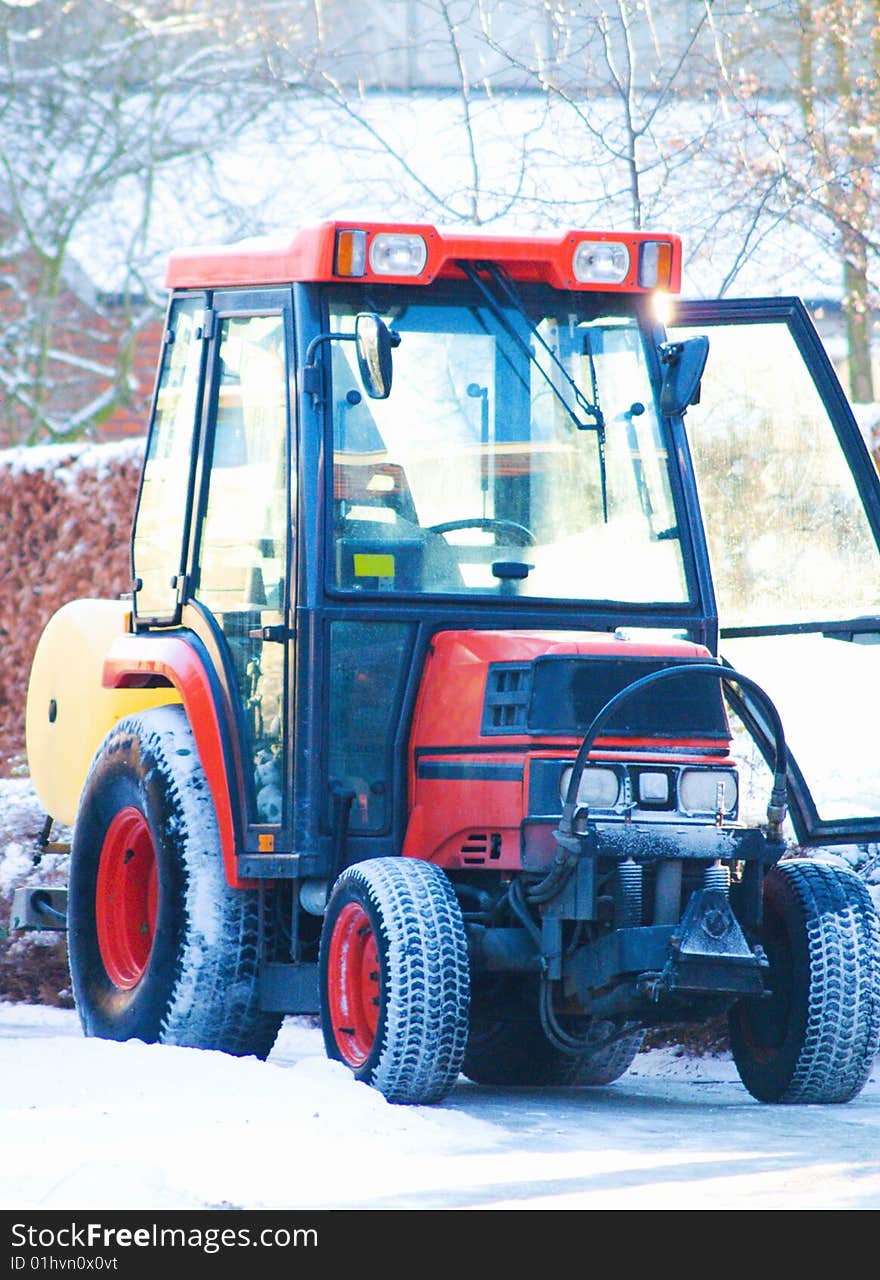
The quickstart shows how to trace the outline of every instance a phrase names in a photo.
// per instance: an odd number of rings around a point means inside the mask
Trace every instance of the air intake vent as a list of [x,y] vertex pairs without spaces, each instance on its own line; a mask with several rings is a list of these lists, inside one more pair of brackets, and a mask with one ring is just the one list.
[[488,668],[481,729],[483,735],[520,733],[526,731],[531,685],[532,667],[530,663],[493,663]]
[[482,864],[489,860],[498,860],[501,855],[501,832],[471,832],[463,843],[460,850],[463,862],[470,865]]

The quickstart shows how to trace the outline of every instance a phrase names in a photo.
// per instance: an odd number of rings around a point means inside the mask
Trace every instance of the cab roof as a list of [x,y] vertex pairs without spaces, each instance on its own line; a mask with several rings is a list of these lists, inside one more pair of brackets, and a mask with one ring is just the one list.
[[[518,282],[541,282],[560,289],[578,289],[645,293],[659,288],[677,293],[681,286],[681,238],[666,233],[571,230],[536,236],[502,235],[465,230],[441,231],[429,224],[334,221],[300,229],[290,237],[248,239],[235,244],[196,246],[171,253],[165,283],[171,290],[290,284],[296,282],[329,282],[354,279],[377,283],[429,284],[438,278],[462,276],[458,261],[496,263]],[[414,260],[423,262],[419,270],[398,271],[399,259],[391,255],[377,256],[373,248],[422,239],[424,246]],[[600,278],[585,278],[575,259],[581,264],[589,258],[615,263],[613,279],[599,271]],[[647,262],[661,264],[660,273],[644,270]],[[351,245],[356,241],[357,251],[352,259]]]

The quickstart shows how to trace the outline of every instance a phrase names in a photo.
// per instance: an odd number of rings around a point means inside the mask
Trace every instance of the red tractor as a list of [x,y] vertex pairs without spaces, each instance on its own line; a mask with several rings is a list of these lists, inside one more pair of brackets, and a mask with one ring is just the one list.
[[[627,1071],[649,1028],[728,1016],[732,1051],[746,1089],[763,1101],[845,1102],[864,1086],[880,1037],[880,932],[870,891],[839,853],[880,837],[872,780],[818,765],[822,794],[808,784],[816,738],[845,765],[827,723],[845,702],[839,661],[877,641],[879,482],[821,342],[797,299],[678,305],[670,328],[660,313],[681,286],[681,244],[670,234],[573,232],[531,239],[452,233],[421,225],[328,223],[288,239],[174,253],[168,266],[169,308],[132,538],[132,591],[119,601],[73,601],[51,619],[35,654],[26,714],[31,777],[50,819],[74,826],[66,909],[73,990],[85,1034],[268,1056],[284,1015],[320,1013],[327,1052],[394,1102],[435,1103],[463,1076],[483,1085],[605,1085]],[[29,890],[17,900],[21,920],[55,925],[64,902]],[[753,778],[767,786],[766,809],[748,817]],[[782,706],[793,711],[803,755],[783,731]]]

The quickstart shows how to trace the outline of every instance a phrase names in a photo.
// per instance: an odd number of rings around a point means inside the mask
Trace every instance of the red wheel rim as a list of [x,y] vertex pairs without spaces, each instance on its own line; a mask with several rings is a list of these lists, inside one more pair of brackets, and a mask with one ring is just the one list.
[[112,820],[104,839],[99,862],[96,891],[96,921],[99,950],[107,973],[114,985],[122,989],[131,989],[139,982],[147,967],[155,934],[158,898],[157,866],[153,839],[145,816],[136,808],[129,806],[119,811]]
[[328,997],[329,1011],[336,1044],[344,1061],[351,1067],[360,1067],[367,1059],[374,1045],[380,1012],[380,991],[378,953],[375,935],[365,910],[357,903],[349,903],[341,910],[334,927],[330,943],[328,977]]

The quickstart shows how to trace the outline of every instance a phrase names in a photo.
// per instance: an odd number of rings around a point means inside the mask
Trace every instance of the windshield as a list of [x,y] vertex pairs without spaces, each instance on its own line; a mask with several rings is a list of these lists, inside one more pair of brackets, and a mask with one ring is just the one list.
[[509,297],[500,303],[465,284],[455,294],[383,292],[369,298],[340,291],[331,295],[329,326],[333,333],[353,333],[357,311],[376,310],[401,339],[394,351],[392,391],[386,400],[368,399],[359,378],[354,342],[331,342],[334,457],[333,585],[344,590],[504,595],[644,603],[685,601],[686,583],[669,482],[667,454],[660,433],[640,330],[635,315],[612,312],[606,299],[534,292],[526,298],[527,315]]

